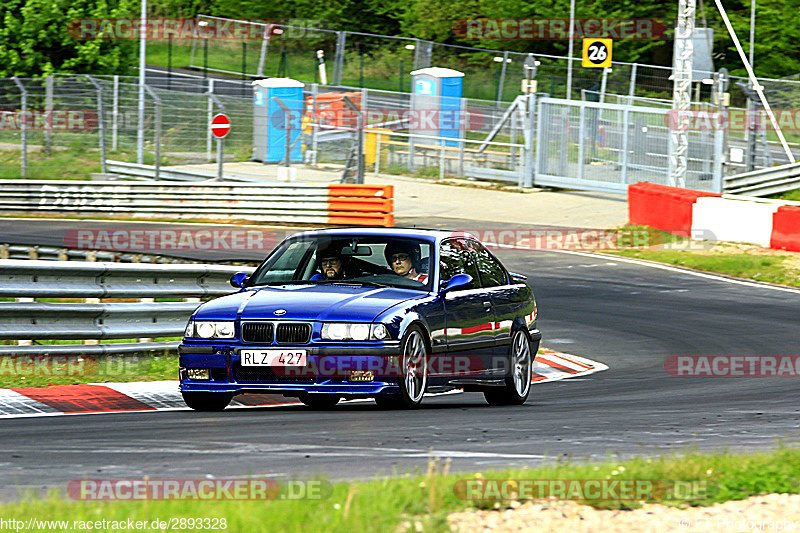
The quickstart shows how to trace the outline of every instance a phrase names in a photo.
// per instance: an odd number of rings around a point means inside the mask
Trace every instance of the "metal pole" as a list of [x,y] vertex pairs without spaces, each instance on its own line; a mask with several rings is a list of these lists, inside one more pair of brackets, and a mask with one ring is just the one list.
[[357,120],[356,127],[357,142],[356,149],[357,164],[356,169],[356,184],[364,184],[364,113],[347,97],[343,97],[344,102],[356,115]]
[[754,42],[755,26],[756,4],[756,0],[751,0],[750,30],[750,34],[749,39],[750,39],[749,50],[749,60],[752,68],[754,64]]
[[677,113],[676,121],[670,133],[670,157],[669,161],[670,173],[670,181],[673,186],[684,187],[687,170],[688,142],[688,134],[683,127],[684,117],[690,112],[691,100],[691,89],[693,62],[693,37],[696,9],[696,0],[679,0],[678,25],[675,32],[675,45],[673,75],[673,108]]
[[224,150],[224,139],[218,137],[217,142],[217,180],[221,180],[223,175]]
[[578,172],[577,176],[579,181],[583,180],[584,174],[584,130],[585,126],[584,122],[585,114],[585,103],[581,101],[579,109],[579,120],[578,143]]
[[[207,119],[206,123],[210,124],[214,114],[214,104],[213,100],[214,84],[214,79],[208,79],[208,96],[209,94],[207,105]],[[208,161],[212,161],[212,146],[213,136],[210,130],[207,133],[206,152]]]
[[375,131],[376,139],[376,157],[374,171],[375,175],[378,176],[380,172],[381,154],[381,143],[382,135],[380,131]]
[[52,145],[52,133],[51,129],[52,125],[54,79],[52,75],[48,75],[45,80],[45,90],[46,94],[45,99],[45,104],[46,114],[51,124],[45,126],[45,150],[50,152]]
[[605,96],[607,84],[608,72],[609,68],[603,68],[600,91],[599,99],[599,103],[604,103]]
[[575,6],[575,0],[570,0],[569,36],[568,49],[568,71],[567,76],[566,99],[571,100],[572,72],[572,61],[574,41],[574,28]]
[[635,62],[632,66],[631,73],[628,96],[629,94],[629,105],[632,105],[632,98],[635,94],[636,81],[637,77],[637,65]]
[[503,93],[504,89],[504,84],[506,73],[507,64],[509,61],[508,56],[509,52],[505,51],[503,55],[503,61],[501,69],[500,78],[498,86],[498,91],[496,97],[496,106],[498,106],[502,100]]
[[154,101],[155,107],[155,167],[155,178],[159,180],[160,174],[161,137],[162,127],[162,108],[162,102],[159,96],[148,85],[146,88],[147,92]]
[[18,78],[15,75],[12,79],[21,92],[21,140],[22,144],[21,163],[21,178],[27,178],[27,90]]
[[204,50],[203,57],[204,55],[203,64],[203,77],[206,78],[208,77],[208,40],[206,37],[204,40]]
[[763,86],[758,83],[752,68],[745,56],[738,38],[722,5],[719,0],[714,0],[722,16],[723,20],[736,48],[739,55],[746,69],[751,82],[760,99],[761,103],[770,119],[771,123],[777,134],[784,150],[790,162],[795,163],[795,158],[788,145],[771,108],[763,92]]
[[147,0],[141,0],[140,26],[139,61],[139,90],[137,136],[137,163],[142,165],[144,156],[144,138],[145,132],[144,128],[145,116],[145,85],[146,81],[145,76],[146,61],[147,5]]
[[312,140],[311,138],[312,154],[310,160],[310,165],[316,165],[317,160],[318,140],[318,135],[319,121],[317,105],[318,87],[316,83],[312,85]]
[[167,89],[171,89],[172,65],[172,34],[170,34],[168,40],[168,72]]
[[261,48],[259,57],[259,61],[257,69],[257,73],[258,77],[264,77],[264,71],[266,59],[268,48],[269,38],[271,34],[272,28],[272,24],[264,25],[264,35],[261,44]]
[[118,131],[119,99],[119,76],[114,74],[113,81],[112,115],[112,151],[116,151],[118,146]]
[[107,174],[107,161],[105,145],[105,126],[102,91],[102,87],[95,79],[88,75],[87,78],[97,90],[97,107],[98,123],[99,143],[101,162],[101,170],[103,174]]

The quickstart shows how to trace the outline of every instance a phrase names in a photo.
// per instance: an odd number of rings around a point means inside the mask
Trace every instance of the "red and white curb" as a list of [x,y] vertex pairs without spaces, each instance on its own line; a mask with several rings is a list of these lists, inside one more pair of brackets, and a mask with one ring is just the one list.
[[[70,385],[29,388],[0,388],[0,418],[14,418],[128,412],[150,412],[188,409],[183,401],[176,381],[167,381]],[[538,384],[583,376],[608,369],[604,364],[574,355],[543,349],[536,357],[532,370],[532,384]],[[231,408],[286,406],[302,404],[277,394],[249,394],[236,396],[231,404]],[[355,402],[368,400],[350,400]],[[461,392],[454,391],[449,394]]]

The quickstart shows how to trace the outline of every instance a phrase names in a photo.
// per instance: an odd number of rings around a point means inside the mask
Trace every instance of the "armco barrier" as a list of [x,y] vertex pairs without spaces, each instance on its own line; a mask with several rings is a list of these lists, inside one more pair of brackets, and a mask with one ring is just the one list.
[[774,213],[772,234],[770,244],[771,248],[791,251],[800,252],[800,207],[796,206],[782,206]]
[[719,197],[719,194],[672,187],[651,183],[641,182],[628,186],[629,220],[630,224],[643,225],[671,232],[689,232],[692,227],[692,206],[697,199],[703,197]]
[[332,185],[212,182],[192,183],[169,181],[101,181],[85,182],[50,180],[0,180],[0,209],[8,212],[67,215],[122,216],[127,218],[228,219],[284,223],[328,224],[343,225],[393,226],[393,186],[336,184]]

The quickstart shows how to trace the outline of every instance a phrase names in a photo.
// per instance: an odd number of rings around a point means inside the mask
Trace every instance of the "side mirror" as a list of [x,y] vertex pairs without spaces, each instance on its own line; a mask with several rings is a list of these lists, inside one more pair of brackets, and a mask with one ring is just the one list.
[[245,272],[237,272],[231,276],[230,281],[231,286],[238,288],[244,288],[245,284],[249,279],[249,274]]
[[445,293],[455,290],[467,288],[472,285],[473,281],[473,277],[471,275],[464,273],[456,275],[448,281],[442,283],[440,287],[440,292],[444,294]]

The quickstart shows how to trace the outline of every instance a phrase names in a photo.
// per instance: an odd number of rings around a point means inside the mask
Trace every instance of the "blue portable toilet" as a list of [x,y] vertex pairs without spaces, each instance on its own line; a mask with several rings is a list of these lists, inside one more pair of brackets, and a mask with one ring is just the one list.
[[[429,67],[412,71],[411,109],[415,116],[411,124],[410,132],[422,135],[429,135],[443,137],[460,138],[463,129],[462,118],[462,94],[464,73],[452,69],[436,67]],[[443,142],[447,146],[457,146],[458,142],[450,141],[432,141],[428,144],[439,144]],[[425,138],[419,141],[424,142]]]
[[288,78],[269,78],[252,82],[254,89],[254,118],[253,159],[266,163],[278,163],[283,162],[286,149],[287,118],[283,108],[272,98],[277,97],[291,110],[291,136],[290,140],[294,145],[291,151],[290,158],[291,162],[302,162],[302,150],[301,141],[296,140],[301,133],[302,115],[304,107],[303,96],[304,83]]

